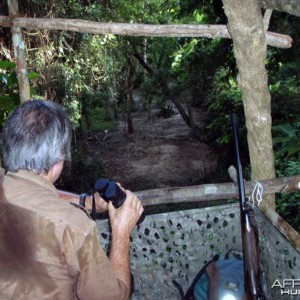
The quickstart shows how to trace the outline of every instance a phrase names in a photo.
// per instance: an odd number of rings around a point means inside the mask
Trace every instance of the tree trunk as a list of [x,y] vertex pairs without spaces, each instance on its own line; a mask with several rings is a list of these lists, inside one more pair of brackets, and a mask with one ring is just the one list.
[[134,128],[132,118],[132,114],[131,116],[132,111],[133,95],[132,93],[134,81],[134,66],[133,66],[131,61],[129,57],[127,60],[128,64],[127,87],[126,96],[126,113],[127,125],[128,133],[130,134],[134,133]]
[[[252,180],[259,180],[270,179],[275,178],[274,156],[272,144],[271,125],[271,110],[270,106],[271,98],[268,88],[268,80],[267,73],[264,62],[266,58],[267,46],[262,16],[259,5],[256,0],[250,0],[246,2],[242,0],[223,0],[225,12],[228,18],[228,29],[232,37],[234,45],[234,54],[236,59],[239,72],[238,77],[238,82],[242,92],[244,110],[246,119],[247,135],[252,171]],[[270,208],[275,209],[275,204],[274,197],[265,197],[263,210]]]
[[132,89],[127,92],[127,103],[126,107],[127,123],[128,133],[130,134],[134,133],[134,128],[132,118],[131,112],[132,110],[132,104],[133,100],[132,93]]
[[191,125],[194,126],[193,114],[192,109],[192,101],[193,100],[189,99],[187,104],[188,108],[188,114]]
[[[26,58],[25,44],[22,33],[22,29],[19,27],[11,27],[13,42],[14,52],[16,64],[17,74],[17,78],[19,87],[19,91],[20,101],[23,102],[29,100],[30,96],[30,87],[29,83],[27,67]],[[14,18],[18,17],[19,13],[18,2],[17,0],[8,0],[8,5],[10,18],[14,19]]]

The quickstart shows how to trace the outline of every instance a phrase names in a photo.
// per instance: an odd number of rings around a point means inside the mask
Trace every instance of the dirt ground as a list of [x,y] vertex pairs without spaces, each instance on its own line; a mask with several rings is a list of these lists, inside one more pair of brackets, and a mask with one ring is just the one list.
[[[212,151],[206,143],[198,141],[190,132],[179,113],[175,113],[167,118],[159,117],[159,110],[152,110],[151,113],[147,112],[138,112],[133,114],[134,134],[126,134],[126,124],[123,120],[118,120],[115,129],[106,133],[101,133],[97,136],[98,144],[96,151],[107,163],[107,177],[112,178],[120,183],[128,189],[136,191],[173,186],[186,186],[197,184],[204,176],[212,171],[217,167],[218,155]],[[194,113],[194,118],[198,126],[203,126],[205,117],[205,113],[198,109]]]

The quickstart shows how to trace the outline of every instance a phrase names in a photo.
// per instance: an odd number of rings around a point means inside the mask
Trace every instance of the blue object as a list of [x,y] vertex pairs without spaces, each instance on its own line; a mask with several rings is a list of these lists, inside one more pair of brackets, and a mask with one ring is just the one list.
[[[243,298],[244,290],[244,268],[242,259],[232,258],[226,259],[221,259],[211,262],[216,264],[216,268],[219,273],[219,281],[217,285],[218,290],[217,294],[218,296],[218,300],[239,300]],[[196,283],[194,287],[194,300],[209,300],[209,282],[215,278],[209,278],[205,271],[200,278]],[[206,267],[206,270],[209,265],[209,263]]]

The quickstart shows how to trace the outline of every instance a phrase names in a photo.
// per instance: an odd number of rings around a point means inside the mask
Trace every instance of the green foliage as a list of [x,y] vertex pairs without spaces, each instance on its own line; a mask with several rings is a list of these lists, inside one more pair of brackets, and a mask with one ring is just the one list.
[[[20,104],[19,89],[16,71],[16,66],[14,62],[6,61],[0,61],[0,120],[0,126],[1,126],[10,112]],[[38,78],[40,75],[35,72],[31,72],[28,74],[29,80]],[[35,93],[35,89],[32,87],[30,87],[30,96],[33,96]]]
[[77,128],[79,126],[79,122],[81,118],[80,107],[80,106],[79,102],[75,96],[71,96],[67,95],[66,96],[64,100],[64,106],[67,112],[73,128]]
[[87,110],[98,106],[107,106],[109,101],[115,97],[110,93],[114,78],[113,74],[116,70],[117,62],[114,67],[109,53],[114,46],[116,38],[112,35],[96,36],[84,34],[78,42],[76,49],[70,47],[69,42],[63,34],[50,48],[48,54],[56,59],[50,59],[50,65],[48,65],[49,59],[44,60],[43,49],[39,50],[36,54],[39,59],[36,62],[47,81],[43,85],[42,79],[39,88],[42,94],[46,88],[52,99],[64,104],[68,112],[74,128],[80,128],[82,118],[88,117]]
[[[300,49],[299,45],[300,29],[298,17],[274,11],[270,28],[269,30],[277,32],[284,32],[293,37],[293,47],[283,50],[274,48],[268,49],[268,54],[266,64],[269,76],[269,86],[271,94],[272,117],[273,127],[272,129],[275,158],[276,175],[279,177],[291,176],[300,174],[300,146],[299,142],[300,106],[300,73],[299,75],[300,64],[299,53]],[[300,232],[300,219],[299,206],[300,192],[295,193],[281,194],[276,196],[276,202],[277,212],[297,230]]]
[[92,109],[88,109],[88,118],[90,119],[89,124],[89,130],[94,132],[96,131],[100,132],[108,129],[112,129],[113,128],[112,117],[111,113],[108,111],[103,107],[97,107]]
[[276,201],[276,209],[279,215],[283,218],[296,230],[300,233],[300,208],[299,210],[300,204],[300,192],[294,192],[296,193],[283,194],[279,196],[277,196]]
[[[173,56],[172,68],[174,72],[178,72],[182,70],[180,70],[184,65],[184,64],[189,57],[194,54],[197,49],[197,45],[200,40],[195,38],[186,41],[183,45],[179,45],[178,49],[177,50],[173,52],[172,56]],[[187,75],[186,73],[185,78],[182,78],[182,80],[186,80]]]
[[300,157],[300,135],[299,131],[300,127],[300,120],[295,122],[281,125],[273,126],[273,140],[275,159],[276,168],[277,176],[282,177],[286,176],[290,176],[300,174],[300,165],[299,161]]
[[300,61],[293,61],[295,62],[284,64],[279,62],[277,66],[276,65],[277,71],[272,71],[269,79],[270,83],[269,87],[272,98],[272,113],[273,119],[278,123],[282,122],[279,120],[295,120],[300,113],[300,96],[299,98],[300,90],[299,75]]
[[[238,86],[236,79],[228,67],[220,67],[216,72],[214,77],[212,81],[212,86],[206,98],[206,103],[211,114],[211,118],[207,128],[210,129],[211,135],[216,138],[217,143],[222,144],[227,144],[231,140],[232,134],[231,135],[232,130],[230,126],[230,114],[235,113],[239,115],[243,115],[242,110],[242,96],[241,91]],[[239,123],[243,124],[242,119]]]
[[[300,174],[300,126],[300,120],[295,122],[281,125],[273,126],[273,133],[274,137],[273,140],[275,155],[276,172],[278,177],[286,177]],[[276,208],[278,213],[294,228],[300,233],[300,192],[296,192],[294,193],[276,195]]]
[[168,4],[163,1],[151,0],[143,1],[145,0],[139,0],[128,2],[120,0],[111,0],[107,7],[105,17],[108,18],[109,16],[109,21],[121,22],[136,23],[150,23],[154,24],[161,23],[165,23],[168,18],[169,14],[166,8]]
[[300,173],[300,161],[296,160],[297,161],[288,161],[287,165],[286,172],[289,176],[299,175]]
[[44,17],[47,15],[51,14],[51,16],[59,18],[59,17],[64,18],[68,17],[69,18],[73,18],[95,20],[100,21],[103,4],[93,0],[91,4],[90,1],[81,1],[71,0],[65,1],[55,0],[51,1],[45,0],[24,0],[19,2],[19,8],[21,15],[25,14],[37,17]]
[[[220,48],[222,48],[223,41],[217,39],[213,40],[209,39],[191,38],[181,39],[178,41],[177,50],[173,54],[174,61],[172,65],[173,71],[177,73],[180,79],[184,81],[187,81],[188,85],[190,84],[192,79],[194,84],[196,84],[196,88],[200,88],[201,92],[205,89],[204,87],[208,81],[210,81],[215,72],[218,67],[224,63],[224,54],[222,54],[220,58]],[[211,61],[208,57],[214,58]],[[190,72],[185,72],[188,70]]]
[[2,124],[4,119],[6,115],[16,107],[20,102],[18,91],[18,85],[17,76],[15,70],[15,63],[7,61],[0,61],[0,70],[2,70],[0,74],[0,84],[1,90],[0,99],[1,103],[0,110],[1,110],[0,117],[0,123]]
[[279,159],[279,158],[284,157],[288,159],[290,157],[300,152],[300,121],[292,123],[274,126],[272,127],[274,136],[273,141],[273,142],[275,153],[275,157]]
[[168,92],[167,88],[168,82],[169,79],[170,81],[170,75],[166,70],[162,69],[157,69],[152,76],[148,77],[141,85],[141,89],[143,94],[143,98],[144,108],[146,110],[154,104],[157,107],[161,108],[165,106],[167,100]]
[[181,23],[200,23],[205,24],[220,23],[220,12],[222,12],[222,3],[219,1],[210,0],[203,3],[196,1],[182,0],[184,1],[168,1],[167,6],[168,12],[174,16],[172,16],[174,20],[180,20]]

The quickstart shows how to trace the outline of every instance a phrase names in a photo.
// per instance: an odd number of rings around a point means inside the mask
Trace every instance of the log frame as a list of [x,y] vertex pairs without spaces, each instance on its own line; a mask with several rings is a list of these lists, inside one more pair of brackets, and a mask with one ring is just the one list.
[[[16,62],[17,78],[19,86],[19,91],[20,99],[21,103],[29,100],[30,96],[30,88],[28,75],[26,58],[25,43],[24,41],[21,27],[15,25],[11,27],[14,52]],[[17,0],[8,0],[8,5],[10,17],[12,19],[16,18],[19,15],[18,2]]]
[[[134,192],[141,200],[144,206],[150,206],[163,204],[178,203],[203,202],[218,202],[219,200],[234,199],[238,199],[239,196],[237,183],[233,182],[227,183],[207,184],[183,187],[172,187],[139,191]],[[258,181],[245,181],[245,190],[246,196],[250,196],[256,185],[258,183],[262,184],[264,194],[287,193],[300,191],[300,175],[287,177],[280,177],[273,179],[269,179]],[[75,193],[63,191],[59,190],[60,197],[68,201],[76,199],[80,196]]]
[[[94,22],[78,19],[43,18],[27,18],[21,17],[15,18],[11,21],[9,17],[5,16],[0,16],[0,26],[5,27],[17,26],[20,27],[33,30],[60,30],[96,34],[111,34],[133,36],[171,37],[194,37],[217,38],[225,38],[230,39],[231,37],[226,26],[227,25],[205,25],[201,24],[161,25],[142,24],[120,23],[106,23]],[[269,46],[285,49],[292,47],[292,38],[287,35],[266,31],[266,36],[267,42]]]

